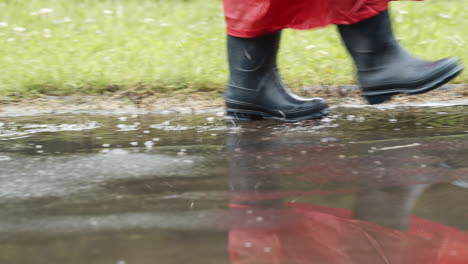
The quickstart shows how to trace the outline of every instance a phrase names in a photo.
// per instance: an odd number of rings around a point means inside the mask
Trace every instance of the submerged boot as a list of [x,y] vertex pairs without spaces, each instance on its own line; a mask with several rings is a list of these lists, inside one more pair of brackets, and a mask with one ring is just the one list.
[[306,98],[300,97],[294,94],[285,86],[280,77],[277,69],[276,60],[279,47],[280,37],[280,32],[274,33],[254,38],[241,38],[228,36],[228,53],[230,73],[230,79],[226,89],[225,99],[228,118],[243,120],[248,120],[271,119],[293,122],[321,118],[328,113],[328,105],[322,98]]
[[358,77],[363,94],[370,104],[379,104],[391,99],[391,96],[398,94],[418,94],[428,92],[449,81],[461,73],[463,67],[457,58],[446,58],[438,61],[432,62],[421,60],[411,55],[403,49],[393,35],[389,13],[386,11],[379,15],[352,25],[339,25],[338,29],[345,44],[356,65]]

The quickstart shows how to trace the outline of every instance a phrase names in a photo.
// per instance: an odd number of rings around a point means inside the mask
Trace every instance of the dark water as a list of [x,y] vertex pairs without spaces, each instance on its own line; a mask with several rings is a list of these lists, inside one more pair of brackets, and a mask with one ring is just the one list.
[[330,117],[323,120],[292,124],[268,122],[226,123],[221,115],[201,116],[132,116],[60,115],[0,118],[0,263],[16,264],[23,263],[110,263],[114,264],[177,263],[282,263],[468,263],[468,107],[454,107],[382,109],[337,108]]

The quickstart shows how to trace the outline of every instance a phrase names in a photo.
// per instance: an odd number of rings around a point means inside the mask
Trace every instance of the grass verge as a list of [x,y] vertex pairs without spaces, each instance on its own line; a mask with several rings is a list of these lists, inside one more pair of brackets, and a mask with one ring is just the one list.
[[[154,93],[165,93],[222,92],[227,74],[225,50],[224,24],[221,1],[217,0],[69,0],[65,1],[43,0],[0,0],[0,96],[13,97],[32,97],[40,95],[65,95],[119,93],[143,96]],[[453,55],[460,56],[466,63],[468,56],[466,50],[468,30],[468,0],[434,0],[423,2],[393,2],[392,7],[397,35],[407,48],[421,57],[432,59]],[[280,64],[283,76],[292,89],[298,91],[302,86],[326,84],[349,84],[354,82],[351,63],[333,27],[309,31],[297,31],[287,30],[284,35],[280,57]],[[468,83],[468,72],[453,81],[459,83]]]

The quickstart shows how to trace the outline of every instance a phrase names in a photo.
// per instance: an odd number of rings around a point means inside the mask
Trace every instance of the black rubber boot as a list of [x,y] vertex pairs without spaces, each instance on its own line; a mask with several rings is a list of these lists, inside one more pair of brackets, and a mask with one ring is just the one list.
[[277,69],[276,60],[279,47],[280,37],[280,32],[274,33],[254,38],[241,38],[229,36],[227,40],[228,46],[228,54],[230,73],[230,79],[226,89],[225,99],[227,112],[227,117],[240,120],[248,120],[271,119],[293,122],[321,118],[328,113],[328,105],[322,98],[306,98],[300,97],[294,94],[285,86],[280,77]]
[[403,49],[393,35],[389,13],[386,11],[379,15],[352,25],[339,25],[338,29],[345,44],[356,65],[358,77],[363,94],[370,104],[375,104],[382,103],[391,99],[391,96],[398,94],[418,94],[430,91],[449,81],[461,73],[463,67],[457,58],[446,58],[438,61],[432,62],[421,60],[411,55]]

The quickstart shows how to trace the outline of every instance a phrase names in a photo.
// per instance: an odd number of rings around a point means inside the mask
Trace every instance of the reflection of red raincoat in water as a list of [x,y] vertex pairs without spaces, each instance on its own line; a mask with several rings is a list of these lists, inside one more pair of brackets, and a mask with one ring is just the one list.
[[332,24],[352,24],[373,16],[387,9],[389,0],[224,0],[225,14],[227,25],[227,34],[239,37],[253,37],[272,32],[285,28],[304,29],[308,29],[326,26]]
[[[306,204],[294,203],[289,205],[289,212],[293,214],[295,220],[285,226],[268,228],[232,229],[229,233],[229,248],[232,264],[394,264],[464,264],[468,263],[468,233],[454,228],[415,217],[411,219],[412,225],[407,233],[351,218],[351,210],[343,209],[334,209]],[[233,205],[233,207],[247,208]]]

